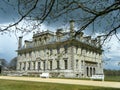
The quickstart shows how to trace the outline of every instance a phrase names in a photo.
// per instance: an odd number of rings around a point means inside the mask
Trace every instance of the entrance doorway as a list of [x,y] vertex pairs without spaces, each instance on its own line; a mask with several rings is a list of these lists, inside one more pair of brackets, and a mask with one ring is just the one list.
[[87,72],[87,76],[89,76],[89,68],[87,66],[86,70]]

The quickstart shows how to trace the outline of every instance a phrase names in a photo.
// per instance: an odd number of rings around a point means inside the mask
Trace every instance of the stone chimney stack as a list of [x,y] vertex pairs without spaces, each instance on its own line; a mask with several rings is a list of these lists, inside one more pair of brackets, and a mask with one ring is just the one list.
[[22,38],[24,37],[20,36],[19,39],[18,45],[18,49],[20,49],[22,46]]
[[74,20],[70,20],[70,32],[74,32],[74,23],[75,21]]
[[75,21],[74,20],[70,20],[70,35],[71,39],[73,39],[75,34],[74,27],[74,23]]

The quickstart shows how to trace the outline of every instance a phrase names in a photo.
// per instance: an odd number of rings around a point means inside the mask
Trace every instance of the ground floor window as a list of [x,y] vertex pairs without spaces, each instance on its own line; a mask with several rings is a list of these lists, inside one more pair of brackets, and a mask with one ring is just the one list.
[[38,62],[38,70],[40,70],[40,66],[42,66],[40,64],[42,63]]
[[43,61],[43,69],[45,72],[45,61]]
[[76,61],[76,69],[78,69],[78,58]]
[[68,69],[68,61],[66,60],[64,60],[64,63],[65,69]]
[[52,70],[52,61],[50,61],[50,70]]
[[26,68],[26,62],[24,62],[23,70],[27,69]]
[[91,67],[86,67],[86,75],[89,76],[95,75],[96,71],[95,72],[95,68]]
[[86,70],[87,72],[87,76],[89,76],[89,68],[87,66]]
[[35,70],[35,62],[33,62],[33,70]]
[[95,75],[95,68],[93,68],[93,75]]
[[61,68],[60,67],[59,64],[59,60],[57,60],[57,69]]
[[30,62],[28,62],[28,70],[30,70]]
[[90,68],[90,76],[92,76],[92,68]]

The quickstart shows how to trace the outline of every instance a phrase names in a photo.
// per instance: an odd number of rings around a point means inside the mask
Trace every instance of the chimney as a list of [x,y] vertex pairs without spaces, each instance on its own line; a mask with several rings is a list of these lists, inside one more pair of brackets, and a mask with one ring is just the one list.
[[70,20],[70,32],[74,32],[74,23],[75,21],[74,20]]
[[20,36],[19,39],[18,48],[19,50],[22,46],[22,38],[24,37]]

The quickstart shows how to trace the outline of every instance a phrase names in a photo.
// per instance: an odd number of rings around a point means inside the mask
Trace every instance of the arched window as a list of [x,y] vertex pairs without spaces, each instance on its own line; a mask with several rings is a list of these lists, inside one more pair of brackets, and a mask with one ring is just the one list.
[[92,76],[92,68],[90,66],[90,76]]
[[89,69],[90,68],[86,67],[87,76],[89,76]]
[[95,75],[95,71],[96,72],[94,67],[93,70],[93,75]]

